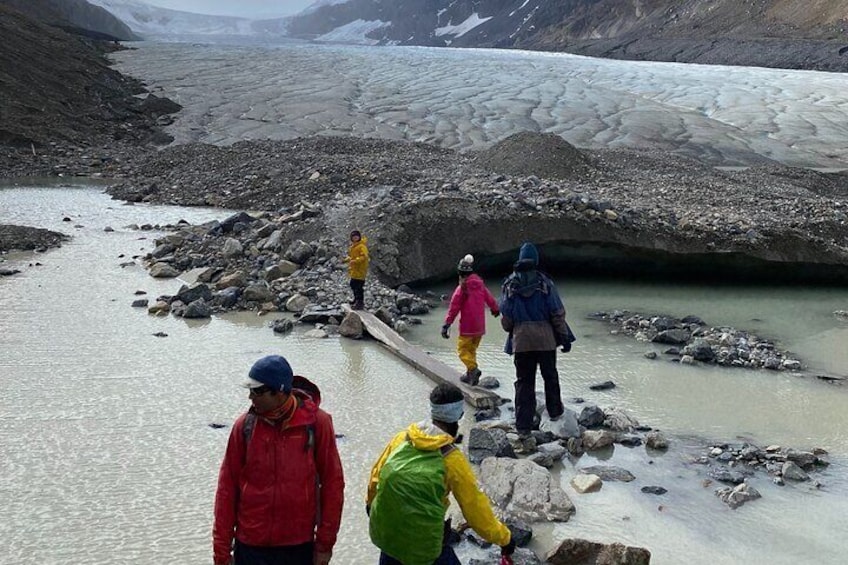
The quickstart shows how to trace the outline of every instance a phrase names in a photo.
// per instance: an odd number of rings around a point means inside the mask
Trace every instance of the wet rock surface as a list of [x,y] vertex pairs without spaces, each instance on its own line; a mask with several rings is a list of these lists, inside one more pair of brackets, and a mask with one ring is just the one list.
[[67,235],[57,232],[39,228],[4,224],[0,224],[0,254],[6,253],[12,250],[28,250],[45,251],[50,248],[59,246],[69,238]]

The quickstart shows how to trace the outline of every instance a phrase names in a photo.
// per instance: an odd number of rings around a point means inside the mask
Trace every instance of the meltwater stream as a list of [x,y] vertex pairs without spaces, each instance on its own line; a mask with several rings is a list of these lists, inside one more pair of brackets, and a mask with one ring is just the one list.
[[[209,428],[208,423],[230,423],[249,403],[239,384],[253,361],[266,353],[282,353],[324,390],[324,407],[333,414],[346,474],[346,506],[334,564],[375,564],[377,553],[368,540],[363,498],[369,467],[393,432],[426,416],[430,382],[370,341],[304,339],[302,327],[281,338],[266,327],[271,317],[243,313],[197,322],[155,317],[130,306],[138,289],[152,297],[177,291],[180,282],[151,279],[140,265],[120,267],[129,257],[150,251],[157,233],[127,228],[132,224],[164,224],[182,219],[195,223],[226,216],[228,211],[120,204],[93,187],[32,186],[0,188],[0,223],[18,223],[62,231],[74,237],[61,248],[42,254],[7,255],[5,265],[21,269],[22,274],[0,279],[0,535],[4,543],[4,564],[210,563],[213,496],[228,431]],[[567,485],[575,467],[566,461],[560,480],[578,509],[568,524],[537,528],[536,550],[542,552],[557,540],[572,536],[648,547],[657,565],[764,563],[784,565],[844,563],[848,502],[846,413],[848,389],[781,373],[689,367],[643,358],[647,346],[610,334],[602,324],[584,319],[593,310],[620,308],[677,315],[697,314],[710,323],[743,326],[779,340],[819,370],[844,373],[848,364],[848,326],[830,313],[848,307],[848,291],[843,289],[706,287],[581,280],[560,275],[558,280],[579,340],[571,354],[560,356],[563,392],[603,406],[617,405],[673,437],[672,451],[650,462],[643,448],[616,448],[608,463],[624,466],[638,477],[632,484],[607,483],[599,493],[579,496]],[[741,436],[758,443],[829,449],[832,466],[815,476],[825,486],[819,491],[807,483],[777,487],[762,475],[752,482],[764,497],[732,512],[701,484],[704,468],[682,464],[683,447],[703,437],[727,442]],[[492,318],[480,357],[483,370],[504,382],[500,393],[511,397],[511,361],[500,352],[502,334]],[[438,310],[411,333],[409,339],[454,365],[453,344],[437,336],[444,310]],[[613,392],[591,392],[587,385],[610,378],[619,385]],[[640,485],[664,485],[670,493],[658,498],[639,492]],[[596,464],[598,458],[584,455],[576,466]],[[461,554],[469,558],[474,548],[462,547]]]

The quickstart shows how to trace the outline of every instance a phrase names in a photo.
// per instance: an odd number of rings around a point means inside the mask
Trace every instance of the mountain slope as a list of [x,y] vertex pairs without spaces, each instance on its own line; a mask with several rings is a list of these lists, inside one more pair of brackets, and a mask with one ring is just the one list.
[[[144,142],[154,139],[166,141],[154,124],[158,115],[174,112],[180,107],[163,99],[142,100],[134,96],[145,92],[140,82],[122,75],[108,66],[100,45],[38,21],[14,9],[0,4],[0,91],[0,146],[15,147],[50,147],[53,142],[85,146],[124,140],[134,142]],[[29,0],[33,4],[39,4],[42,0]]]
[[8,6],[43,22],[63,28],[67,31],[99,39],[114,40],[135,40],[139,39],[126,24],[101,7],[92,5],[84,0],[0,0],[0,5]]
[[513,48],[563,51],[618,58],[796,67],[841,71],[848,70],[848,55],[842,56],[838,51],[848,44],[848,0],[759,0],[755,2],[727,0],[459,0],[350,0],[342,4],[324,5],[292,17],[289,28],[293,36],[312,37],[326,34],[355,20],[389,22],[367,36],[382,44]]

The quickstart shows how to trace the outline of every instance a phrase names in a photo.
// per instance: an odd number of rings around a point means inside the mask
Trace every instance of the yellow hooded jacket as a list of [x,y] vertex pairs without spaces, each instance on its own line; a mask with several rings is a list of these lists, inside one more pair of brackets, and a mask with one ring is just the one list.
[[362,236],[360,241],[351,244],[347,256],[349,275],[350,279],[365,280],[369,264],[369,254],[367,246],[367,238]]
[[[469,526],[488,542],[502,546],[506,545],[510,542],[511,534],[508,528],[495,517],[488,497],[479,489],[476,477],[466,457],[459,448],[450,450],[444,457],[446,490],[444,505],[446,512],[449,506],[448,494],[452,493],[458,503]],[[367,491],[366,504],[369,508],[376,494],[381,468],[393,450],[409,438],[415,448],[426,451],[434,451],[451,444],[455,439],[434,425],[424,422],[410,425],[407,430],[399,433],[389,442],[372,469]]]

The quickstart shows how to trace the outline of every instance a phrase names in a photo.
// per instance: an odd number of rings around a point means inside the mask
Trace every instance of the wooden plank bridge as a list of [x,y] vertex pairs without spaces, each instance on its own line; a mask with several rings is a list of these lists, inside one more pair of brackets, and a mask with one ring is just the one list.
[[458,387],[462,392],[466,401],[471,405],[477,408],[488,408],[502,405],[502,398],[491,390],[470,386],[460,381],[460,373],[446,364],[407,342],[404,338],[370,312],[362,310],[351,310],[349,306],[345,305],[343,310],[356,314],[362,322],[366,332],[390,351],[432,380],[437,383],[449,383]]

